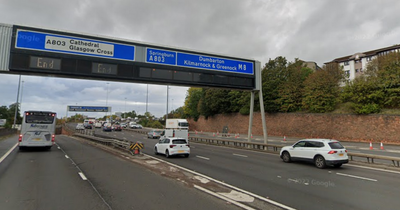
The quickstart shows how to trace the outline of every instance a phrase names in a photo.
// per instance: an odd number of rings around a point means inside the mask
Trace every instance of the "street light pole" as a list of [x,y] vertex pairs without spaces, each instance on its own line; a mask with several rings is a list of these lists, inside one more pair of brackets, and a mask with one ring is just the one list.
[[147,87],[146,100],[146,114],[148,111],[148,85],[147,83]]
[[15,111],[14,120],[13,127],[15,130],[17,116],[19,104],[19,97],[21,82],[21,75],[19,75],[18,89],[17,94],[17,99],[15,107]]
[[106,83],[107,85],[106,101],[106,106],[107,110],[106,115],[106,120],[107,122],[108,108],[108,95],[109,87],[109,83]]
[[126,102],[127,98],[125,96],[125,103],[124,114],[124,118],[126,121]]
[[167,85],[167,96],[166,111],[166,121],[168,118],[168,103],[169,99],[168,101],[169,97],[169,85]]

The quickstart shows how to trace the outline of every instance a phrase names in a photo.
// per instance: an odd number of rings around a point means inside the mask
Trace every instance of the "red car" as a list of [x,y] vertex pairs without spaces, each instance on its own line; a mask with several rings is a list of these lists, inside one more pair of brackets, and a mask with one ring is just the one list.
[[120,125],[114,125],[114,131],[122,131],[122,126]]

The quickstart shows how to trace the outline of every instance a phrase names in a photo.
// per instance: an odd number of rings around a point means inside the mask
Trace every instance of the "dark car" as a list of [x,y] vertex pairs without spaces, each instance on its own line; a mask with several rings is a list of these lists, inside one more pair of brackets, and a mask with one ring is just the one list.
[[106,123],[106,125],[105,123],[102,130],[104,131],[111,132],[112,131],[112,127],[110,123]]
[[85,129],[92,129],[93,125],[92,127],[92,124],[91,124],[87,123],[89,124],[84,124]]

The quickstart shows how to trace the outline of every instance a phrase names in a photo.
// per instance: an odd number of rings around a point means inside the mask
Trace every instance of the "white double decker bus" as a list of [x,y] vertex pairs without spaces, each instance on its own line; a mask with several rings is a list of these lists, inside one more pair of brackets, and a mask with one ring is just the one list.
[[22,149],[26,147],[44,147],[50,149],[55,143],[56,114],[55,112],[43,111],[25,111],[24,114],[19,137],[19,149]]

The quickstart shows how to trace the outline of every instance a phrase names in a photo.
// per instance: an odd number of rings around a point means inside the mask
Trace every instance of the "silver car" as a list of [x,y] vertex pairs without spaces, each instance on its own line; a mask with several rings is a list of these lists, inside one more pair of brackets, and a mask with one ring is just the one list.
[[163,131],[162,130],[158,130],[152,129],[154,130],[150,130],[147,134],[148,139],[149,138],[154,138],[152,139],[156,138],[160,138],[161,135]]

